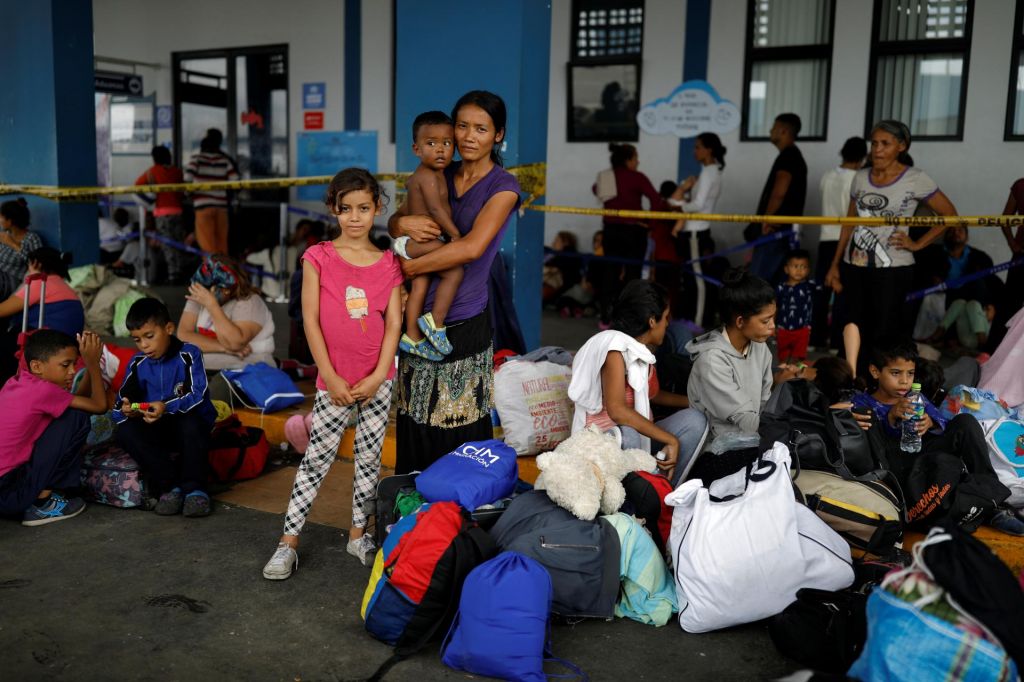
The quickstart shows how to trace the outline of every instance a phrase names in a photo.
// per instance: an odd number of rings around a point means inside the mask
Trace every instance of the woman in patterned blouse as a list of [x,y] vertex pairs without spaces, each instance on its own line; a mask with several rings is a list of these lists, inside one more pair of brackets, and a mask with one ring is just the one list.
[[44,246],[38,233],[28,230],[30,214],[26,201],[22,198],[0,203],[0,278],[0,300],[7,299],[20,285],[25,276],[28,264],[27,255]]

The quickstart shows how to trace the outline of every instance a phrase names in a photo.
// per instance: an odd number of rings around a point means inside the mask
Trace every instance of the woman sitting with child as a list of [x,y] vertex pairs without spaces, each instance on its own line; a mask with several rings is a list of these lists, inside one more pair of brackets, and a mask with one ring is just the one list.
[[274,366],[274,322],[269,309],[252,285],[244,269],[235,260],[219,255],[207,256],[192,278],[186,304],[177,327],[177,335],[182,341],[197,346],[203,353],[206,370],[221,370],[261,362]]
[[[635,448],[664,453],[664,458],[657,466],[678,485],[707,439],[707,422],[701,412],[690,408],[688,397],[659,390],[652,351],[662,344],[668,324],[669,311],[667,290],[660,285],[643,280],[633,280],[626,284],[612,309],[609,330],[600,332],[587,341],[575,356],[568,395],[576,404],[573,432],[592,425],[605,432],[618,432],[623,448]],[[679,410],[667,418],[654,422],[651,418],[651,403]]]

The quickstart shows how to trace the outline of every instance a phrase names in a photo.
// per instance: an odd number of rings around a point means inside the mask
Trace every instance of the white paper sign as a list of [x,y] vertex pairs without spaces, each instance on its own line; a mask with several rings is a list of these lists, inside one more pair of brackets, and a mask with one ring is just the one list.
[[705,132],[725,133],[736,129],[740,123],[740,111],[732,102],[720,98],[713,86],[703,80],[690,80],[678,87],[667,97],[658,99],[642,107],[637,114],[638,126],[646,133],[656,135],[672,134],[682,138],[691,138]]

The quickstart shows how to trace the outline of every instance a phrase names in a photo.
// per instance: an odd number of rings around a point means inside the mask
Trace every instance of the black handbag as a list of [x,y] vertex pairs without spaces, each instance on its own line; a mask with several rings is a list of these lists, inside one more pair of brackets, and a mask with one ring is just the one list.
[[867,638],[866,595],[850,591],[834,592],[803,587],[796,593],[797,600],[769,621],[768,630],[773,643],[782,654],[813,670],[834,673],[844,673],[857,658]]
[[760,433],[762,450],[767,449],[776,441],[789,445],[795,458],[803,468],[833,472],[848,479],[867,475],[881,467],[867,436],[849,410],[832,409],[823,393],[811,382],[804,380],[794,380],[781,385],[772,396],[761,419]]

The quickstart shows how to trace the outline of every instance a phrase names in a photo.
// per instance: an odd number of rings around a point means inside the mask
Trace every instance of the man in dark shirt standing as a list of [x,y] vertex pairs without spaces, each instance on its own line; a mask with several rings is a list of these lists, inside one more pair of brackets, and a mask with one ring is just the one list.
[[[807,166],[795,142],[802,127],[800,117],[793,113],[783,113],[776,118],[770,132],[770,140],[780,151],[774,162],[758,203],[757,215],[803,216],[807,181]],[[792,248],[788,239],[780,239],[755,247],[750,266],[751,272],[772,283],[776,283],[787,253]],[[761,236],[781,231],[792,232],[794,226],[764,223],[761,227]]]

